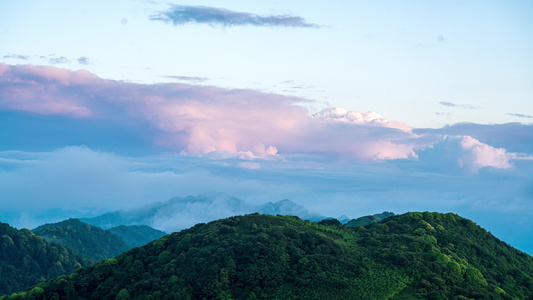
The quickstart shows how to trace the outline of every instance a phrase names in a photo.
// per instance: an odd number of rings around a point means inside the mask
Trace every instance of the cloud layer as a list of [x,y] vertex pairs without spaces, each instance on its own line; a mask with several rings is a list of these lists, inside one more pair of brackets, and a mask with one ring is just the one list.
[[[420,160],[385,161],[378,164],[361,164],[350,162],[334,163],[301,155],[288,157],[285,161],[256,160],[262,168],[243,168],[240,164],[250,162],[234,157],[212,157],[206,158],[168,154],[134,157],[126,157],[107,152],[96,151],[87,147],[70,146],[47,152],[0,151],[0,202],[2,206],[1,219],[17,226],[27,226],[74,217],[88,217],[118,209],[128,209],[177,196],[194,195],[211,191],[221,191],[256,204],[288,198],[324,215],[336,217],[342,214],[354,217],[388,210],[397,213],[409,211],[452,211],[472,219],[501,238],[511,233],[516,239],[503,239],[516,246],[527,240],[533,231],[532,213],[533,183],[530,173],[533,161],[516,161],[513,169],[480,168],[475,176],[459,166],[454,150],[465,156],[478,154],[468,144],[477,145],[476,141],[460,138],[448,138],[429,148],[418,151]],[[224,213],[224,207],[212,207],[209,213],[215,215]],[[53,211],[55,213],[39,218],[41,211]],[[202,214],[191,207],[190,215]],[[206,207],[196,207],[204,213]],[[492,153],[496,149],[483,149]]]
[[45,115],[55,115],[73,118],[108,120],[122,120],[127,123],[143,122],[148,124],[153,143],[161,147],[177,150],[185,154],[204,154],[214,152],[224,152],[251,157],[271,157],[278,154],[311,153],[332,157],[362,160],[376,160],[414,157],[414,149],[426,146],[427,141],[421,142],[406,124],[387,120],[375,113],[349,112],[339,109],[327,109],[312,117],[297,103],[307,100],[249,90],[234,90],[208,86],[198,86],[180,83],[146,85],[101,79],[86,71],[71,71],[54,67],[22,66],[10,66],[2,64],[0,68],[0,107],[5,110],[25,111]]
[[305,22],[303,18],[297,16],[287,15],[279,15],[263,16],[246,12],[238,12],[220,8],[201,6],[194,6],[172,5],[170,9],[151,16],[149,20],[171,23],[175,26],[190,23],[216,25],[227,27],[236,26],[244,26],[248,25],[253,26],[289,27],[319,28],[319,25]]

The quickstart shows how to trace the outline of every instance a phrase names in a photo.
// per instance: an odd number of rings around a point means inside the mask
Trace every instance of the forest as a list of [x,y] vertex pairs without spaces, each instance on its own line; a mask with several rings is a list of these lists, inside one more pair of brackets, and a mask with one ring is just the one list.
[[24,229],[19,230],[4,223],[0,223],[0,295],[7,294],[24,289],[57,276],[68,274],[80,267],[90,266],[104,259],[113,258],[123,252],[135,247],[144,245],[167,234],[145,225],[135,226],[119,226],[107,230],[84,223],[77,219],[70,219],[61,222],[42,225],[32,230]]
[[529,299],[533,297],[533,257],[507,245],[473,222],[451,213],[413,212],[388,218],[365,226],[347,227],[335,219],[318,222],[303,221],[297,217],[253,214],[222,219],[171,234],[141,247],[136,247],[113,258],[103,260],[90,267],[80,268],[69,275],[62,275],[36,285],[24,291],[4,296],[0,299],[265,299]]

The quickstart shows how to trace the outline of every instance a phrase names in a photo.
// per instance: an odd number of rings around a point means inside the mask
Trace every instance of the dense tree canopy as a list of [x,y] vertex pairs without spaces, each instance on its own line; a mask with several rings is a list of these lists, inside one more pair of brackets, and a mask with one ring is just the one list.
[[78,219],[70,219],[61,222],[39,226],[31,231],[36,235],[41,237],[50,242],[56,242],[73,249],[78,254],[85,258],[89,259],[93,263],[108,258],[112,258],[127,250],[133,248],[126,244],[123,239],[109,231],[82,222]]
[[27,229],[18,230],[4,223],[0,223],[0,295],[7,294],[24,289],[35,284],[60,275],[69,273],[80,267],[88,265],[88,262],[75,254],[74,251],[59,244],[48,242],[37,236]]
[[346,222],[345,226],[350,227],[365,226],[370,224],[379,222],[389,217],[394,216],[394,213],[385,211],[385,212],[378,214],[371,215],[359,217],[360,218],[353,219],[347,222]]
[[61,276],[36,286],[29,290],[11,295],[8,299],[86,298],[91,299],[340,299],[528,299],[533,297],[533,258],[503,243],[471,221],[453,214],[427,213],[405,214],[388,218],[378,223],[350,228],[332,220],[319,223],[303,221],[296,217],[260,215],[256,214],[229,218],[195,226],[189,229],[166,236],[145,246],[132,249],[115,258],[102,261],[89,268],[79,269],[69,276]]
[[122,238],[130,248],[142,246],[150,242],[160,238],[166,235],[167,233],[153,228],[146,225],[133,225],[129,226],[121,225],[108,229],[108,231]]

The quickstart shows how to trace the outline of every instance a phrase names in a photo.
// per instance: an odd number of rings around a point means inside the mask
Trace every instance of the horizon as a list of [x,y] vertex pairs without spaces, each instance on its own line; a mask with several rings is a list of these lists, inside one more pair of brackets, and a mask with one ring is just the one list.
[[62,1],[53,7],[38,1],[5,3],[0,13],[0,30],[4,38],[0,55],[0,221],[16,227],[29,227],[63,219],[91,217],[116,210],[125,210],[171,199],[215,191],[231,195],[255,205],[287,199],[330,218],[346,215],[352,218],[388,211],[400,214],[410,211],[452,212],[471,220],[515,248],[533,255],[533,52],[533,2],[491,3],[480,1],[456,1],[432,4],[420,1],[364,3],[360,1],[332,5],[294,1],[275,3],[231,1],[223,3],[205,0],[192,6],[179,2],[117,1],[111,4],[101,1],[79,4]]

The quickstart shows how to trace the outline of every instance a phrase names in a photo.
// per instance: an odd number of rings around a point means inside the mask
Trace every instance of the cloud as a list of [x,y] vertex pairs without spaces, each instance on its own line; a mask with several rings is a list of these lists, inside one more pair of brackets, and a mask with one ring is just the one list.
[[227,152],[252,158],[299,153],[313,153],[331,157],[361,160],[376,160],[414,157],[414,148],[427,146],[418,142],[418,136],[412,133],[406,124],[386,120],[374,113],[349,112],[337,109],[326,110],[311,117],[304,108],[296,104],[304,99],[241,89],[226,89],[210,86],[198,86],[181,83],[146,85],[101,79],[86,71],[71,71],[54,67],[20,66],[10,66],[3,64],[0,68],[0,108],[30,112],[45,115],[60,115],[76,118],[86,118],[104,120],[123,120],[127,123],[149,123],[153,142],[160,147],[177,150],[184,154],[203,154],[213,152]]
[[510,123],[502,124],[490,124],[490,125],[470,123],[460,123],[435,129],[413,129],[413,133],[424,136],[470,136],[481,142],[497,148],[505,148],[508,152],[517,153],[533,154],[533,143],[530,142],[533,140],[533,124]]
[[175,79],[179,81],[193,82],[195,83],[208,81],[210,79],[203,77],[197,77],[183,76],[167,75],[169,76],[164,76],[162,77],[173,79]]
[[188,24],[186,23],[207,24],[214,26],[218,25],[223,27],[240,26],[244,26],[248,25],[255,26],[284,27],[292,27],[319,28],[319,25],[305,22],[303,18],[297,16],[287,15],[279,15],[263,16],[246,12],[238,12],[220,8],[201,6],[194,6],[172,5],[170,9],[151,16],[149,20],[157,21],[161,21],[165,23],[173,23],[174,26]]
[[507,113],[507,115],[513,116],[517,117],[530,119],[533,118],[533,116],[524,114],[511,113]]
[[[42,152],[0,151],[0,216],[3,221],[18,226],[31,226],[72,217],[88,217],[119,209],[128,209],[158,201],[165,201],[175,196],[183,197],[213,191],[224,192],[254,204],[277,201],[287,198],[311,210],[333,217],[343,214],[353,217],[385,211],[400,213],[408,211],[451,211],[473,219],[479,224],[515,246],[533,234],[532,224],[518,226],[522,219],[532,220],[533,181],[530,173],[533,161],[517,161],[513,169],[480,168],[477,175],[467,172],[436,172],[434,167],[442,167],[452,162],[459,169],[456,152],[465,156],[495,151],[489,148],[476,153],[467,143],[478,146],[475,141],[453,137],[437,143],[434,148],[420,150],[420,160],[383,161],[378,164],[361,164],[348,161],[338,162],[308,155],[288,155],[285,160],[246,161],[233,157],[209,157],[187,156],[170,153],[130,157],[99,151],[83,146],[73,146]],[[206,212],[213,217],[223,214],[227,207],[190,206],[186,217],[199,216]],[[164,218],[153,223],[162,226],[169,220]],[[437,159],[427,159],[430,151]],[[447,154],[452,161],[443,160]],[[511,234],[515,239],[505,238]]]
[[70,63],[70,60],[68,58],[64,57],[59,57],[57,58],[50,58],[49,61],[50,64],[61,64]]
[[503,148],[495,148],[481,142],[469,136],[463,136],[461,139],[460,144],[463,151],[464,155],[459,161],[460,166],[468,168],[473,172],[478,172],[479,169],[485,167],[491,167],[499,169],[508,169],[512,167],[509,161],[509,156]]
[[510,161],[514,155],[506,152],[504,148],[496,148],[481,142],[476,139],[469,136],[465,136],[453,137],[449,136],[442,141],[434,144],[424,149],[421,149],[418,153],[419,159],[440,172],[448,173],[452,173],[462,169],[472,174],[476,174],[483,168],[490,167],[494,169],[511,169],[512,165]]
[[19,55],[14,54],[10,55],[4,55],[3,58],[6,59],[11,59],[28,60],[29,58],[29,56],[25,55]]
[[124,157],[119,157],[111,153],[94,151],[84,146],[78,147],[69,146],[50,152],[0,152],[0,157],[5,158],[0,163],[0,186],[2,197],[2,206],[5,211],[25,209],[40,209],[59,208],[70,210],[89,208],[96,212],[100,209],[107,210],[112,210],[125,205],[130,201],[134,206],[142,203],[153,196],[157,199],[160,195],[169,196],[176,192],[163,191],[158,184],[168,185],[170,180],[177,180],[177,175],[163,172],[158,174],[137,172],[135,163],[131,163]]
[[365,124],[383,127],[395,128],[404,131],[409,132],[413,129],[405,123],[394,121],[390,121],[384,118],[380,115],[374,112],[370,112],[348,111],[342,108],[331,108],[325,109],[320,112],[313,115],[316,118],[331,120],[354,124]]
[[75,86],[81,82],[87,82],[97,77],[84,70],[75,72],[51,67],[37,67],[32,65],[16,66],[12,67],[5,64],[0,64],[0,105],[9,109],[27,111],[47,115],[57,114],[78,117],[87,117],[91,115],[90,110],[82,103],[84,96],[72,92],[69,88]]
[[[112,126],[105,132],[92,126],[94,133],[83,137],[71,132],[61,131],[77,138],[60,138],[78,143],[90,142],[100,144],[99,140],[110,141],[126,127],[138,133],[126,132],[132,139],[130,145],[150,141],[152,146],[189,155],[198,155],[215,159],[238,159],[242,168],[262,168],[263,164],[248,162],[260,158],[271,160],[285,159],[292,155],[310,155],[329,160],[378,161],[401,159],[415,160],[429,148],[442,150],[431,160],[440,161],[448,155],[452,165],[472,173],[478,173],[483,168],[506,169],[511,167],[510,161],[527,158],[533,151],[529,138],[533,135],[533,126],[521,126],[519,130],[509,131],[509,127],[501,130],[501,136],[507,139],[500,143],[485,134],[499,127],[495,126],[478,129],[464,125],[433,130],[416,130],[401,122],[387,120],[375,112],[348,111],[341,108],[328,108],[311,116],[297,102],[306,100],[274,94],[262,93],[254,90],[232,89],[176,83],[147,85],[102,79],[86,71],[71,71],[54,67],[14,66],[0,64],[0,106],[3,110],[22,111],[43,115],[92,120]],[[458,138],[449,139],[446,147],[438,146],[443,136],[451,136]],[[90,124],[71,121],[68,127]],[[91,139],[98,131],[99,139]],[[86,128],[78,132],[90,132]],[[130,124],[144,124],[137,127]]]
[[77,60],[78,63],[84,65],[92,64],[91,63],[91,62],[89,58],[82,56],[84,57],[79,57]]
[[478,107],[476,107],[468,105],[461,105],[449,102],[446,102],[442,101],[438,103],[444,106],[453,107],[465,108],[470,109],[481,109]]

